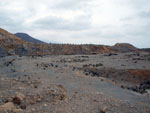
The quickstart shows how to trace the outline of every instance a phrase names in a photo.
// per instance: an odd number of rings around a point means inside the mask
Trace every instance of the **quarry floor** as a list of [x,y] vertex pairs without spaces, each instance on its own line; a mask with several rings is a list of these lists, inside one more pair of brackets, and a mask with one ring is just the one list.
[[[142,52],[138,53],[134,53],[124,53],[89,55],[62,55],[40,56],[9,56],[0,58],[0,113],[17,113],[15,112],[23,113],[150,113],[150,89],[144,89],[142,93],[138,90],[134,92],[133,87],[138,87],[142,83],[150,80],[150,53]],[[22,95],[21,97],[17,95]],[[14,99],[18,99],[17,101]]]

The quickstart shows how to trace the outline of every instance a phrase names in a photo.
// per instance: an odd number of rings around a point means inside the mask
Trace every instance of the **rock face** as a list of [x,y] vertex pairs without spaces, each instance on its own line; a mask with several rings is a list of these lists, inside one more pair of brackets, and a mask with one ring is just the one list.
[[0,56],[2,57],[6,55],[4,51],[0,48]]
[[[55,44],[37,43],[38,41],[26,34],[22,34],[18,33],[14,35],[2,29],[0,29],[0,56],[7,55],[45,55],[52,55],[50,54],[57,55],[68,55],[85,54],[89,55],[93,54],[108,53],[119,52],[123,53],[125,52],[140,51],[137,48],[129,44],[125,43],[121,44],[117,44],[113,46],[97,45],[87,44],[89,45],[80,45],[62,44]],[[19,38],[20,36],[22,38]],[[17,37],[18,35],[19,37]]]

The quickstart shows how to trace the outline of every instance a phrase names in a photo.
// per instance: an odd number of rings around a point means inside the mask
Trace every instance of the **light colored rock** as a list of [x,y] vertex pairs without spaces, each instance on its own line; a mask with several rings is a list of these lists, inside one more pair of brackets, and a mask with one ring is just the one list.
[[33,108],[32,108],[31,109],[33,112],[37,110]]
[[11,55],[15,55],[15,51],[12,49],[8,51],[8,54]]
[[17,96],[15,97],[18,97],[22,102],[24,100],[25,96],[21,93],[17,92],[16,94]]
[[24,111],[21,109],[13,109],[12,111],[16,113]]
[[18,90],[24,90],[26,88],[24,87],[19,87]]
[[147,90],[147,93],[150,94],[150,90]]
[[107,112],[108,110],[109,109],[105,106],[102,106],[101,109],[102,112]]
[[32,100],[31,99],[29,103],[32,105],[34,105],[36,103]]
[[1,110],[8,111],[13,110],[11,109],[16,109],[16,106],[11,102],[9,102],[5,104],[1,106],[0,105]]
[[43,99],[44,98],[41,94],[40,97],[40,99]]
[[5,77],[4,79],[2,76],[1,81],[5,81]]
[[19,105],[21,104],[25,97],[22,93],[16,92],[16,95],[13,99],[13,103]]
[[43,100],[39,98],[35,101],[37,102],[41,102]]
[[0,107],[0,112],[4,112],[11,111],[17,113],[17,112],[21,112],[22,110],[23,109],[19,109],[11,102],[9,102],[1,106]]
[[46,107],[49,105],[45,104],[43,105]]

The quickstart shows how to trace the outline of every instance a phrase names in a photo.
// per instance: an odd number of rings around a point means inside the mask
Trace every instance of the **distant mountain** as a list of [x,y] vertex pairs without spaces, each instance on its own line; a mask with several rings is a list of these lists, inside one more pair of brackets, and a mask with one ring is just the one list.
[[[113,46],[99,45],[87,44],[81,45],[63,44],[50,44],[44,43],[40,41],[40,43],[37,43],[37,40],[28,35],[26,34],[20,36],[24,36],[26,37],[22,39],[22,38],[17,37],[21,35],[15,34],[17,35],[14,35],[5,30],[0,28],[0,56],[15,55],[72,55],[83,54],[88,55],[106,53],[110,53],[115,52],[120,53],[131,52],[135,52],[142,51],[142,49],[139,49],[130,44],[126,43],[120,43],[116,44]],[[36,41],[36,43],[35,44],[35,39]],[[27,38],[28,37],[30,38]],[[26,40],[28,41],[25,41]],[[147,50],[148,52],[148,49]]]
[[145,48],[141,49],[142,51],[149,52],[150,54],[150,48]]
[[18,33],[14,34],[14,35],[20,38],[25,41],[35,43],[44,44],[45,42],[39,40],[34,38],[29,35],[25,33]]

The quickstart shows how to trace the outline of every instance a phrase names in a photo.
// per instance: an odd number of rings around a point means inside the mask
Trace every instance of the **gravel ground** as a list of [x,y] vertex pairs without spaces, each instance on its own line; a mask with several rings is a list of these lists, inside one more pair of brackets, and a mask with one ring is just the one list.
[[150,83],[149,85],[150,77],[150,54],[143,52],[141,53],[126,53],[90,55],[66,55],[35,57],[37,56],[11,56],[0,58],[0,113],[66,113],[150,113]]

